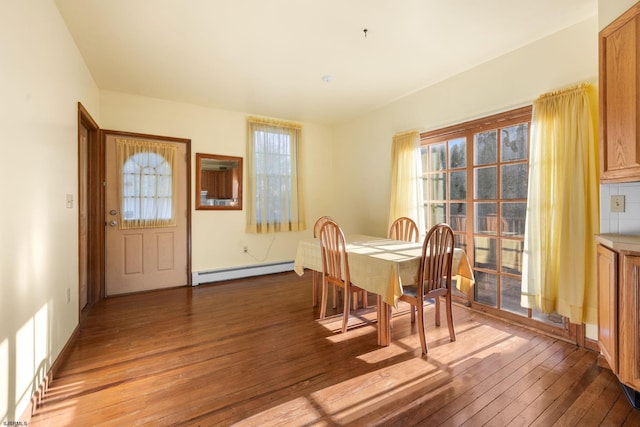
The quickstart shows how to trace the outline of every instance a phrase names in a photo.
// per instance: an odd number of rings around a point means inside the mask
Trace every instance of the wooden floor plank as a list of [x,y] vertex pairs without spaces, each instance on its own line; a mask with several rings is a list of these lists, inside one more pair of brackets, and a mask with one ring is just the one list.
[[624,393],[624,392],[619,384],[615,384],[619,390],[619,393],[612,407],[606,415],[601,424],[602,426],[606,426],[610,427],[623,425],[625,421],[634,410],[629,403]]
[[[523,393],[531,392],[541,380],[553,373],[553,369],[576,353],[576,347],[560,341],[546,351],[540,353],[526,363],[515,370],[493,387],[485,392],[474,404],[475,410],[469,411],[474,415],[464,421],[466,425],[487,425],[503,426],[509,423],[517,414],[522,407],[522,399],[519,400]],[[464,425],[457,414],[458,421],[454,418],[454,424],[459,421],[459,425]]]
[[[624,397],[620,384],[614,374],[610,370],[606,369],[600,374],[607,377],[608,381],[603,391],[599,394],[596,389],[589,392],[593,395],[592,403],[582,413],[584,414],[581,419],[581,424],[587,426],[612,425],[604,420],[615,410],[615,406],[620,397]],[[626,405],[629,411],[630,405]]]
[[415,323],[411,325],[408,306],[401,304],[393,312],[391,346],[377,347],[375,309],[362,309],[351,315],[349,332],[340,334],[341,315],[330,307],[327,319],[318,320],[319,308],[311,307],[311,274],[285,273],[192,288],[180,288],[112,298],[99,302],[91,310],[70,353],[46,391],[31,420],[29,426],[98,425],[226,426],[337,425],[363,426],[468,425],[640,425],[640,412],[631,408],[612,373],[597,363],[595,353],[455,304],[454,317],[457,340],[450,343],[447,326],[434,327],[433,304],[427,307],[425,316],[429,354],[422,357]]

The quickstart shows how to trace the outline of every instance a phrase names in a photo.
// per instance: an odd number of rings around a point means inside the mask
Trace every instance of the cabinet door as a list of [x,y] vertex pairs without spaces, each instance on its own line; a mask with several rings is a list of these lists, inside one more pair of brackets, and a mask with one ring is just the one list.
[[598,341],[601,352],[614,373],[618,374],[617,332],[618,324],[617,275],[617,252],[598,244],[597,258],[598,272]]
[[637,101],[640,94],[640,63],[638,38],[640,34],[640,4],[632,8],[600,32],[599,50],[600,54],[600,96],[601,166],[602,170],[601,181],[610,182],[636,181],[640,179],[640,140],[639,136],[640,119]]
[[625,256],[623,261],[624,269],[624,277],[620,289],[619,338],[619,366],[620,370],[619,377],[621,381],[636,390],[640,390],[640,256]]

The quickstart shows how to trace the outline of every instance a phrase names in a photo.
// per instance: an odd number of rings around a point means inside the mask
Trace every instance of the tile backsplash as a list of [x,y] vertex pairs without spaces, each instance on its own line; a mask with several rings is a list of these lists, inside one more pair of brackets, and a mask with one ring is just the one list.
[[[600,233],[606,233],[621,234],[640,235],[640,182],[631,182],[633,183],[609,184],[601,184],[600,189]],[[625,197],[625,207],[624,212],[611,212],[611,196],[621,195]]]

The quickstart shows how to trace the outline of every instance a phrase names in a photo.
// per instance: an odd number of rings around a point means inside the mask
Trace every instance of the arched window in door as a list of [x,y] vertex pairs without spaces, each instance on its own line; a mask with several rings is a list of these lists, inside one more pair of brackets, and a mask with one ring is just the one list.
[[120,229],[166,227],[175,225],[175,190],[176,186],[174,161],[176,150],[175,146],[155,142],[123,139],[116,139],[119,170],[119,187]]

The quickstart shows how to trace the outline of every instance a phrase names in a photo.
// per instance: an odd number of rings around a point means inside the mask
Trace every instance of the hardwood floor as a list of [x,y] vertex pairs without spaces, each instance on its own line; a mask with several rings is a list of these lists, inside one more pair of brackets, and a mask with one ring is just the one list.
[[287,273],[199,287],[174,289],[107,299],[94,306],[79,337],[31,419],[30,426],[162,425],[199,426],[237,425],[244,426],[292,425],[477,426],[574,426],[640,426],[640,412],[630,407],[614,374],[599,365],[596,353],[486,316],[458,305],[454,307],[457,342],[450,342],[445,320],[439,328],[434,327],[433,306],[428,307],[426,320],[429,355],[422,358],[416,328],[411,326],[407,305],[401,304],[393,314],[392,344],[384,349],[376,345],[375,309],[361,310],[351,317],[353,328],[344,334],[337,333],[342,323],[339,316],[317,321],[319,310],[311,307],[311,272],[301,277]]

